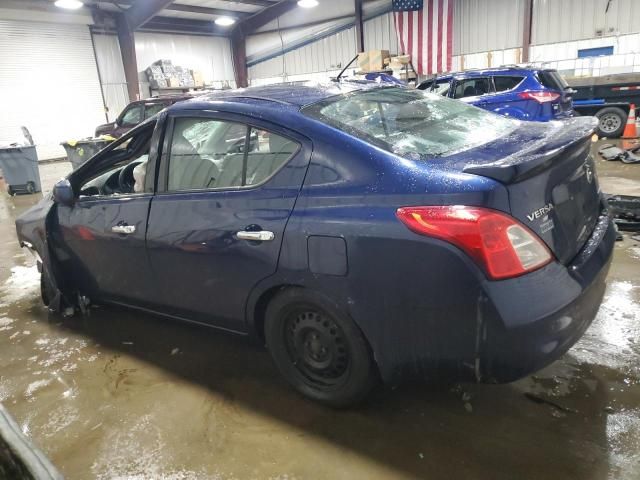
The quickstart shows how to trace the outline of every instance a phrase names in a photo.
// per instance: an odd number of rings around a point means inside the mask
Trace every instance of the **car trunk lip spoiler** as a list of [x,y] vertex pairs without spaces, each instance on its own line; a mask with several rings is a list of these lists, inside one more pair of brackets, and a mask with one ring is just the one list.
[[563,122],[563,128],[545,139],[546,143],[552,143],[557,139],[567,136],[567,129],[574,131],[574,137],[566,141],[563,145],[541,152],[541,146],[538,141],[525,151],[518,152],[491,163],[476,164],[472,163],[466,165],[463,169],[464,173],[473,174],[493,179],[505,184],[512,184],[534,176],[547,169],[558,156],[577,145],[590,139],[594,132],[597,124],[595,120],[583,118],[576,118]]

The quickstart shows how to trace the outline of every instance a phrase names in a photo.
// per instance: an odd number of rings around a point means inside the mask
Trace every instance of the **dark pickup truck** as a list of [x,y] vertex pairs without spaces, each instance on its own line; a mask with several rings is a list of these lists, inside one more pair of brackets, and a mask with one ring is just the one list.
[[193,98],[193,94],[183,94],[170,96],[154,97],[132,102],[122,111],[114,122],[109,123],[97,126],[95,132],[95,138],[99,137],[103,135],[109,135],[113,137],[118,138],[145,120],[151,117],[167,107],[177,102]]
[[630,73],[628,74],[616,74],[598,77],[567,77],[566,81],[574,91],[573,98],[573,107],[576,112],[585,116],[596,116],[599,121],[597,132],[599,136],[612,138],[619,137],[623,132],[629,113],[631,104],[640,104],[640,73]]

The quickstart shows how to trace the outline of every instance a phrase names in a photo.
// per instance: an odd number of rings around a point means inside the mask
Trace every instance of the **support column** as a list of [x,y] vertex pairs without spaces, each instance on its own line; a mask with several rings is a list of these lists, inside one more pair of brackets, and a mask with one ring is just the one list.
[[139,83],[135,45],[134,33],[129,26],[124,15],[121,14],[117,16],[116,23],[118,37],[121,55],[122,58],[129,97],[130,102],[140,99]]
[[357,52],[364,52],[364,37],[362,4],[363,0],[354,0],[355,4],[355,18],[356,40]]
[[243,88],[248,87],[248,71],[246,61],[246,38],[240,27],[232,33],[230,40],[231,40],[231,45],[234,73],[234,75],[237,88]]
[[533,7],[533,0],[525,0],[524,5],[523,37],[522,44],[522,63],[529,63],[529,53],[531,42],[532,25]]

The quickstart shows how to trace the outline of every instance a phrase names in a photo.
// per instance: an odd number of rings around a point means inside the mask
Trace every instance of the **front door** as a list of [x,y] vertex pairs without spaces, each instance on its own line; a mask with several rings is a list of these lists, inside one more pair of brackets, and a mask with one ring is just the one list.
[[134,178],[134,168],[148,164],[150,143],[154,125],[150,124],[128,134],[72,174],[70,180],[77,194],[76,202],[71,206],[57,205],[57,224],[54,243],[59,250],[58,257],[67,264],[65,271],[70,273],[73,286],[81,293],[91,298],[140,305],[148,304],[156,296],[145,247],[147,217],[153,193],[152,178],[147,189],[135,183],[145,180]]
[[241,116],[219,114],[215,116],[178,116],[172,119],[166,142],[167,148],[161,164],[158,195],[152,201],[148,223],[147,246],[152,268],[161,290],[166,313],[239,331],[244,330],[245,305],[251,289],[261,280],[275,273],[286,224],[293,209],[304,178],[312,146],[304,137],[271,125],[253,121]]

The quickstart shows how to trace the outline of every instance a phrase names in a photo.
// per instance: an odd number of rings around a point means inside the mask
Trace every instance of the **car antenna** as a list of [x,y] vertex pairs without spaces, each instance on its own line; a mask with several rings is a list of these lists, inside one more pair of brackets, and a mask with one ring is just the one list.
[[334,80],[332,81],[339,82],[341,78],[344,73],[349,67],[358,57],[358,55],[356,55],[340,72]]

